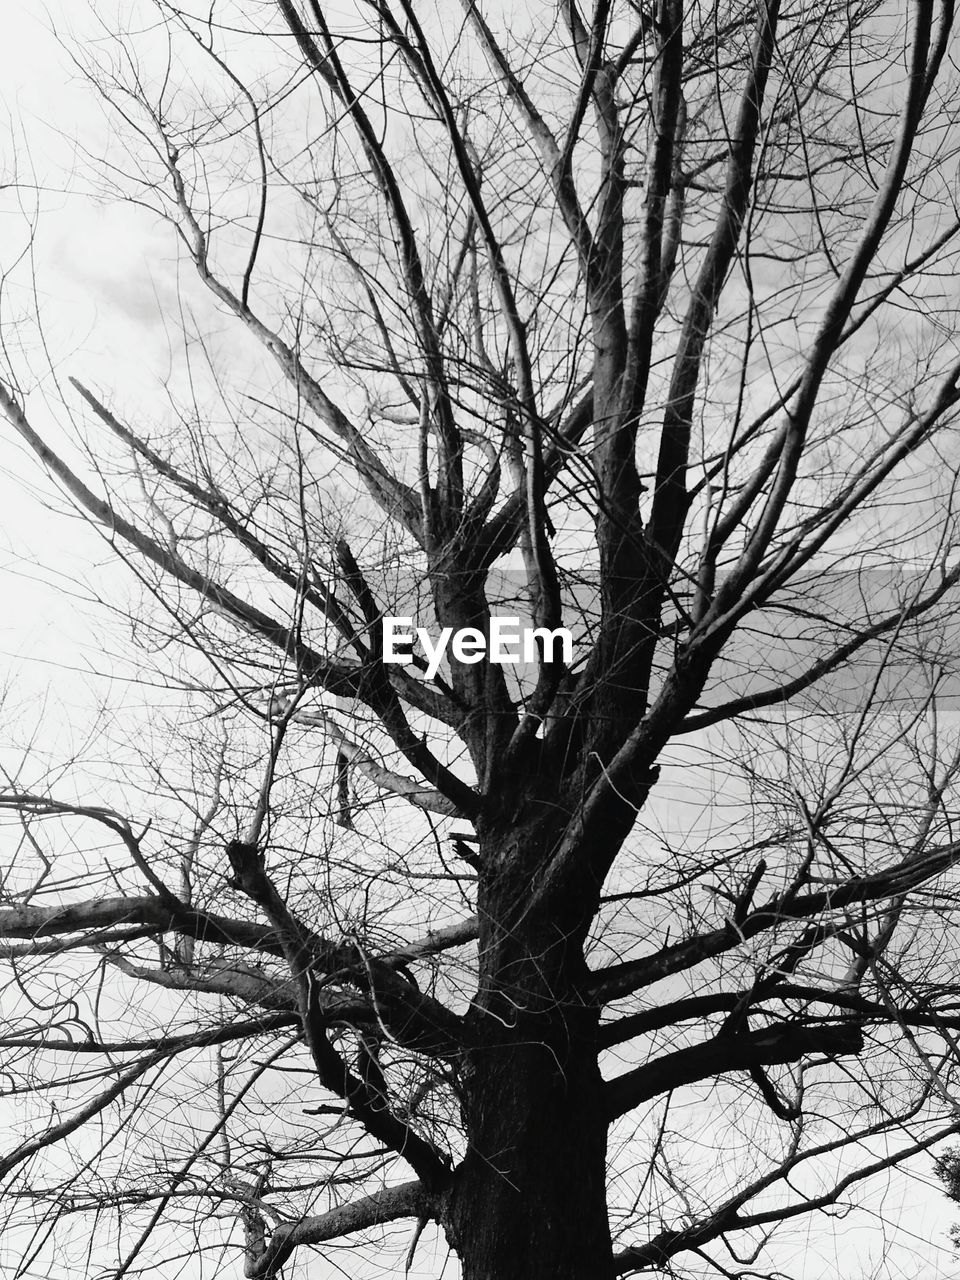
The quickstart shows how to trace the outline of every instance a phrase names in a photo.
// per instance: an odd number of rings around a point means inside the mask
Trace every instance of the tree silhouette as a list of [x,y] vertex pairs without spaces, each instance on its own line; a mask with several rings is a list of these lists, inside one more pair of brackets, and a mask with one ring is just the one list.
[[[467,1280],[590,1280],[634,1273],[775,1275],[779,1235],[958,1131],[956,949],[958,735],[952,713],[958,579],[955,442],[960,354],[955,336],[957,91],[952,3],[673,1],[433,8],[410,1],[223,3],[204,15],[160,0],[138,6],[129,31],[74,55],[115,126],[91,166],[105,194],[161,217],[188,268],[169,378],[134,403],[72,377],[62,400],[85,426],[89,466],[52,447],[38,424],[50,382],[31,389],[15,351],[0,396],[9,426],[142,583],[140,672],[180,691],[161,756],[147,737],[118,749],[99,793],[28,756],[0,795],[15,832],[0,925],[12,977],[4,1078],[34,1109],[0,1159],[19,1271],[50,1261],[79,1221],[90,1251],[72,1256],[77,1275],[181,1274],[182,1255],[200,1255],[208,1274],[306,1275],[312,1245],[353,1275],[377,1266],[386,1223],[405,1222],[406,1267],[427,1266],[421,1233],[452,1248]],[[429,675],[423,652],[387,661],[384,618],[480,638]],[[478,652],[502,617],[542,632],[534,660],[503,665]],[[543,641],[560,627],[572,633],[570,662]]]

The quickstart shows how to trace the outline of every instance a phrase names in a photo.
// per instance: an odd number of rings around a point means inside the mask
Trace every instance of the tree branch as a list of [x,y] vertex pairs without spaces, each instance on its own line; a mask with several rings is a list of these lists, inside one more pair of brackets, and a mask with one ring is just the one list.
[[703,1043],[677,1050],[643,1065],[608,1082],[605,1089],[605,1107],[608,1120],[613,1120],[646,1101],[669,1090],[734,1071],[749,1070],[753,1067],[788,1063],[810,1054],[824,1054],[832,1057],[858,1054],[863,1049],[863,1034],[858,1025],[848,1023],[835,1026],[773,1025],[758,1030],[732,1036],[720,1034]]
[[247,1252],[244,1270],[245,1280],[275,1280],[281,1268],[298,1246],[316,1244],[399,1219],[432,1217],[438,1212],[437,1203],[432,1193],[418,1180],[381,1190],[354,1202],[339,1206],[323,1214],[305,1218],[293,1225],[277,1227],[266,1248],[258,1252]]
[[[645,1244],[623,1250],[614,1256],[614,1276],[655,1268],[660,1271],[679,1253],[696,1248],[731,1231],[745,1230],[813,1212],[835,1203],[850,1186],[898,1165],[960,1131],[960,1121],[955,1121],[905,1148],[862,1166],[843,1178],[825,1193],[775,1210],[743,1216],[738,1211],[743,1204],[777,1181],[785,1180],[796,1166],[813,1157],[846,1145],[852,1140],[846,1136],[838,1142],[830,1143],[793,1157],[733,1197],[707,1218],[686,1227],[662,1232]],[[874,1127],[866,1136],[889,1129],[887,1125]]]
[[849,906],[900,895],[946,872],[960,861],[960,841],[916,855],[879,872],[850,878],[825,891],[803,895],[787,892],[773,898],[747,915],[738,927],[730,924],[664,948],[650,955],[596,972],[585,983],[584,994],[599,1003],[606,1003],[723,953],[788,920],[802,919],[842,910]]

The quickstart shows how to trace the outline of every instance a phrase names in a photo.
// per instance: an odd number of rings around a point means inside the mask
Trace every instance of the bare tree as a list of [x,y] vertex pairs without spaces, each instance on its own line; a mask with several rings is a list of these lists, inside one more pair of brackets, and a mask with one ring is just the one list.
[[[366,1264],[336,1242],[379,1244],[386,1224],[406,1221],[409,1270],[421,1238],[447,1241],[468,1280],[585,1280],[631,1273],[780,1275],[776,1239],[794,1223],[854,1202],[870,1181],[960,1130],[956,923],[958,735],[952,712],[960,551],[954,488],[960,363],[955,327],[957,91],[950,1],[662,0],[432,8],[409,0],[226,2],[202,14],[157,0],[137,6],[130,32],[74,54],[116,127],[93,167],[100,191],[159,215],[189,268],[175,369],[152,405],[73,378],[62,399],[86,430],[89,470],[47,444],[16,350],[0,398],[9,425],[143,584],[141,671],[181,690],[180,708],[92,793],[89,772],[41,769],[29,752],[0,797],[15,826],[0,922],[12,983],[4,1078],[34,1109],[0,1160],[19,1270],[50,1265],[77,1215],[96,1243],[70,1265],[88,1275],[177,1274],[184,1255],[253,1280],[305,1273],[311,1245],[357,1274]],[[390,662],[388,617],[473,636],[474,647]],[[504,616],[540,629],[532,661],[508,667],[481,651]],[[572,657],[548,649],[558,627],[572,633]]]

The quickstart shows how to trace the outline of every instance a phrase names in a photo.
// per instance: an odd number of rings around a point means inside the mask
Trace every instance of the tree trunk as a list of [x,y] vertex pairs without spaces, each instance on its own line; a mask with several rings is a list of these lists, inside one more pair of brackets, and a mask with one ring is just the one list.
[[599,1074],[593,1053],[569,1052],[559,1062],[550,1046],[539,1043],[492,1046],[477,1053],[487,1064],[470,1075],[465,1102],[470,1149],[458,1173],[446,1224],[449,1237],[460,1258],[464,1280],[600,1280],[611,1273],[611,1246],[607,1214],[605,1176],[606,1124],[600,1105]]
[[481,934],[481,993],[469,1017],[474,1029],[473,1044],[462,1074],[462,1107],[469,1150],[457,1172],[444,1220],[447,1236],[460,1258],[464,1280],[605,1280],[612,1270],[606,1189],[606,1126],[596,1048],[597,1017],[574,997],[574,981],[583,971],[583,952],[577,937],[538,930],[529,921],[513,920],[493,908],[487,918],[504,923]]

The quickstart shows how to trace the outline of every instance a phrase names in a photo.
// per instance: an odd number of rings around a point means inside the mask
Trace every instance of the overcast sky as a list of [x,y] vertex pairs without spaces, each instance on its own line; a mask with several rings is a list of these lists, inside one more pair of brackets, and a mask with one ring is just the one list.
[[[0,86],[5,109],[0,206],[0,263],[6,275],[3,300],[3,335],[19,373],[28,368],[36,380],[26,385],[30,418],[54,445],[69,448],[69,419],[60,407],[54,373],[63,386],[68,375],[128,397],[139,386],[154,386],[163,369],[166,347],[162,318],[163,273],[156,270],[160,232],[144,215],[103,204],[87,196],[89,168],[76,143],[95,145],[104,138],[104,119],[88,86],[81,82],[54,31],[65,39],[70,27],[89,40],[97,36],[89,5],[71,0],[52,0],[45,6],[20,0],[6,8],[0,52]],[[0,650],[6,657],[14,707],[22,709],[52,685],[55,701],[64,700],[81,717],[85,703],[74,697],[77,672],[99,669],[103,619],[86,600],[130,588],[96,528],[69,511],[34,459],[5,429],[0,432]],[[30,261],[20,259],[30,240],[26,214],[39,209],[32,252],[47,358],[33,323]],[[78,396],[66,386],[66,403],[76,406]],[[105,18],[116,6],[97,6]],[[68,670],[58,677],[58,663]]]

